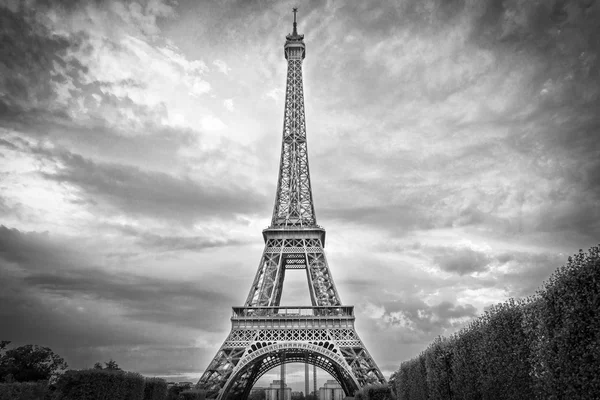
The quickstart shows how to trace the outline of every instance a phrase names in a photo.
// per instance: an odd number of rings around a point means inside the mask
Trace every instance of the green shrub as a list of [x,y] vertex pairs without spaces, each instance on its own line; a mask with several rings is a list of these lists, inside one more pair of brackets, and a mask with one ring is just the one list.
[[37,382],[22,382],[0,383],[0,400],[44,400],[48,393],[49,392],[47,382],[43,381],[39,381]]
[[396,379],[396,392],[399,399],[424,400],[428,400],[428,390],[427,377],[425,363],[425,353],[422,353],[416,358],[402,363]]
[[72,370],[68,371],[59,378],[57,382],[57,388],[55,398],[57,400],[143,400],[144,390],[144,379],[140,374],[115,370],[107,370],[90,369],[86,370]]
[[403,362],[400,367],[398,371],[395,373],[395,377],[394,381],[396,398],[399,399],[405,399],[409,398],[408,387],[408,368],[405,367],[406,362]]
[[168,390],[166,400],[178,400],[179,398],[179,394],[183,391],[188,390],[188,388],[187,387],[175,386],[171,386]]
[[537,320],[532,324],[536,331],[534,348],[539,359],[535,360],[537,384],[542,396],[549,397],[576,399],[588,398],[590,393],[600,393],[600,324],[600,248],[596,246],[590,249],[587,254],[580,250],[578,254],[568,259],[568,263],[556,271],[537,294],[539,300],[534,309],[537,314]]
[[206,396],[206,392],[202,390],[190,389],[186,389],[179,394],[178,400],[205,400]]
[[452,376],[451,387],[454,398],[461,399],[465,399],[478,400],[482,399],[482,395],[480,383],[482,373],[481,370],[482,359],[481,361],[482,334],[480,329],[481,321],[477,320],[454,336],[453,345],[453,355],[451,368],[452,372]]
[[165,400],[167,395],[167,384],[164,379],[156,378],[148,378],[145,380],[144,395],[143,400]]
[[507,302],[493,306],[480,318],[481,322],[480,331],[482,335],[482,344],[479,349],[480,365],[483,370],[479,380],[480,388],[483,399],[513,399],[534,398],[532,379],[529,374],[531,370],[529,360],[529,344],[523,328],[523,317],[522,304],[510,298]]
[[434,341],[425,352],[425,356],[426,378],[428,390],[428,399],[433,400],[444,400],[452,398],[451,383],[451,367],[453,354],[452,351],[452,343],[449,339],[438,337]]
[[362,388],[361,391],[363,396],[363,400],[392,400],[393,398],[390,386],[383,384],[372,384],[374,385],[369,385]]

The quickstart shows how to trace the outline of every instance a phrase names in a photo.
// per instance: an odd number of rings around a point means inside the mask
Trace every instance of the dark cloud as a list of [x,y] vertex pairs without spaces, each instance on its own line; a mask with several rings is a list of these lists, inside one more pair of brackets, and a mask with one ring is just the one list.
[[203,289],[196,284],[131,276],[124,274],[118,275],[105,273],[97,270],[88,270],[84,271],[63,271],[32,274],[23,278],[23,282],[28,288],[63,297],[75,299],[79,296],[84,295],[100,302],[114,302],[127,310],[123,315],[129,320],[139,320],[181,327],[201,328],[207,330],[212,330],[222,315],[216,314],[211,317],[206,313],[201,319],[196,317],[199,307],[220,306],[234,303],[233,299],[218,291],[211,291]]
[[[194,283],[174,280],[163,280],[133,275],[123,271],[111,273],[100,269],[80,254],[71,250],[64,244],[58,243],[47,233],[26,233],[0,226],[0,257],[6,262],[16,263],[22,273],[12,274],[26,287],[35,291],[54,294],[66,298],[75,298],[82,295],[89,296],[99,301],[116,302],[132,310],[128,315],[134,318],[153,320],[162,323],[173,323],[177,321],[181,325],[199,328],[211,329],[210,324],[204,325],[209,321],[192,318],[200,304],[208,305],[233,304],[233,299],[218,291],[206,290]],[[8,264],[4,264],[5,272],[10,272]]]
[[417,340],[423,340],[427,338],[431,338],[443,333],[446,329],[459,327],[477,315],[477,311],[475,307],[470,304],[460,305],[445,301],[439,303],[432,306],[427,305],[424,301],[416,298],[412,298],[405,300],[398,300],[381,304],[384,309],[384,313],[381,319],[386,325],[397,326],[401,342],[408,343]]
[[0,196],[0,216],[20,216],[20,210],[18,206],[16,206],[10,205],[4,197]]
[[107,226],[117,230],[125,235],[137,238],[136,243],[141,247],[155,251],[180,251],[184,250],[195,251],[200,251],[211,248],[241,245],[245,242],[238,240],[214,237],[196,236],[172,236],[161,235],[148,231],[143,231],[130,226],[123,225],[121,226]]
[[[106,203],[132,215],[173,219],[190,224],[200,218],[223,217],[232,217],[236,213],[252,213],[262,208],[265,203],[263,196],[249,188],[232,184],[229,186],[197,182],[189,178],[182,178],[159,172],[150,172],[137,167],[113,163],[99,163],[63,149],[49,149],[20,142],[26,146],[24,150],[44,159],[58,163],[62,166],[54,172],[40,172],[43,177],[49,180],[75,185],[82,190],[82,200],[91,206]],[[146,245],[156,244],[161,246],[176,245],[193,246],[189,243],[184,245],[184,238],[167,239],[156,236],[147,235],[144,239]]]
[[89,198],[97,201],[102,199],[130,214],[144,214],[150,216],[176,219],[192,223],[196,218],[229,215],[233,213],[246,213],[256,211],[264,202],[263,197],[246,188],[233,186],[215,185],[204,185],[187,178],[178,178],[161,172],[148,172],[135,167],[122,165],[97,163],[72,153],[64,152],[56,154],[66,167],[56,173],[44,174],[47,179],[71,183],[81,188]]
[[[144,87],[144,83],[133,79],[124,79],[114,82],[99,81],[96,77],[89,74],[89,61],[84,58],[93,52],[95,46],[107,46],[118,54],[125,54],[125,49],[110,37],[103,37],[100,44],[93,42],[85,31],[55,33],[50,27],[51,23],[44,14],[50,11],[61,17],[84,10],[88,3],[91,9],[100,9],[107,13],[110,8],[104,5],[105,1],[71,2],[54,2],[38,1],[26,6],[22,4],[14,9],[0,6],[1,29],[0,34],[0,54],[3,76],[0,85],[3,95],[0,99],[0,122],[2,126],[15,128],[27,132],[33,130],[35,135],[51,134],[54,128],[71,130],[76,129],[76,137],[72,144],[77,145],[79,141],[98,143],[112,138],[101,138],[104,133],[118,140],[120,134],[132,132],[144,132],[160,130],[160,121],[166,117],[167,110],[164,105],[150,106],[136,103],[126,95],[118,97],[108,91],[115,88],[126,89]],[[135,2],[119,2],[125,7]],[[145,7],[144,11],[150,14],[152,7]],[[91,138],[87,137],[89,132],[98,133]],[[128,19],[129,25],[136,25],[135,21]],[[147,22],[154,25],[155,20],[151,18]]]
[[536,289],[541,289],[543,283],[557,268],[566,263],[568,256],[563,254],[555,253],[528,253],[515,251],[511,253],[504,253],[495,257],[500,263],[508,265],[509,271],[499,276],[496,285],[504,288],[507,292],[507,296],[516,298],[529,296],[535,293]]
[[[52,34],[46,27],[35,20],[35,12],[24,7],[16,12],[1,6],[0,14],[0,60],[2,60],[3,78],[0,83],[4,95],[0,99],[0,116],[3,120],[7,118],[18,118],[23,113],[30,110],[41,109],[50,110],[54,96],[53,82],[64,80],[64,76],[53,74],[55,64],[63,65],[67,63],[62,58],[66,53],[67,49],[78,44],[60,36]],[[80,64],[71,66],[81,68]]]
[[[17,150],[19,149],[17,146],[10,142],[6,140],[2,139],[0,139],[0,146],[13,150]],[[5,157],[2,153],[1,157]]]
[[[0,314],[3,320],[0,336],[22,343],[40,343],[39,332],[44,332],[44,343],[60,349],[66,349],[79,363],[95,349],[110,346],[155,346],[161,344],[171,327],[177,327],[181,333],[185,328],[206,332],[219,331],[225,328],[226,322],[223,318],[223,312],[235,301],[223,291],[215,291],[193,282],[170,279],[161,279],[133,275],[122,269],[108,271],[99,269],[88,256],[71,250],[72,240],[68,246],[54,239],[47,233],[26,233],[0,226],[0,263],[2,287]],[[181,334],[174,333],[169,344],[175,348],[185,342]],[[162,327],[163,333],[147,331],[147,326]],[[200,308],[204,311],[199,318]]]
[[439,247],[432,250],[435,254],[433,257],[434,262],[443,270],[447,272],[456,273],[461,276],[467,274],[484,271],[487,269],[490,262],[490,258],[485,253],[473,250],[469,248],[461,248]]
[[398,230],[399,226],[407,229],[425,229],[433,227],[433,224],[424,217],[423,212],[418,206],[405,204],[391,204],[385,205],[383,204],[379,206],[343,208],[344,207],[328,208],[321,207],[318,215],[321,221],[328,220],[338,220],[360,224],[364,224],[387,228],[401,234],[403,233]]

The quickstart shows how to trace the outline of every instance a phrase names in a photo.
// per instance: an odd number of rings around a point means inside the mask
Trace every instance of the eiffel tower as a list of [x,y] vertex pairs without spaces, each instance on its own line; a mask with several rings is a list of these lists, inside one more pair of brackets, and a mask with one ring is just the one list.
[[[353,306],[342,305],[325,257],[325,229],[317,225],[312,196],[308,160],[302,73],[302,63],[305,56],[304,35],[297,33],[296,12],[294,8],[293,32],[285,37],[284,53],[288,66],[282,147],[277,190],[271,225],[262,232],[265,246],[260,264],[244,306],[233,308],[231,331],[197,384],[197,388],[207,390],[207,398],[228,399],[246,399],[252,387],[261,376],[273,368],[293,362],[315,365],[332,375],[341,385],[347,396],[353,396],[355,391],[368,384],[385,383],[385,379],[356,332]],[[311,306],[279,306],[286,269],[305,269],[311,301]]]

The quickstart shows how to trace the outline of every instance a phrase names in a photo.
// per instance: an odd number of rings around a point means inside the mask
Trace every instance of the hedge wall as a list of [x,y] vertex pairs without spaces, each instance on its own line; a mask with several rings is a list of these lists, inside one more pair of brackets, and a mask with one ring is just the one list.
[[179,400],[179,396],[181,392],[182,392],[189,389],[188,388],[179,386],[173,386],[168,389],[166,400]]
[[600,248],[596,246],[569,258],[566,265],[558,269],[534,296],[520,301],[513,300],[494,306],[467,327],[449,338],[438,338],[416,358],[402,363],[394,376],[395,392],[400,400],[472,399],[476,400],[507,399],[589,399],[600,392],[600,277]]
[[109,370],[89,369],[87,370],[69,370],[58,379],[55,400],[143,400],[145,380],[140,374],[116,370]]
[[189,389],[182,391],[179,395],[178,400],[205,400],[206,396],[206,392],[201,390]]
[[363,387],[355,393],[354,400],[389,400],[393,399],[391,389],[388,385],[380,384],[374,384]]
[[0,383],[0,400],[44,400],[48,394],[47,382],[43,381],[38,382],[24,382]]
[[167,395],[167,384],[165,380],[160,378],[148,378],[145,380],[144,393],[143,400],[165,400]]

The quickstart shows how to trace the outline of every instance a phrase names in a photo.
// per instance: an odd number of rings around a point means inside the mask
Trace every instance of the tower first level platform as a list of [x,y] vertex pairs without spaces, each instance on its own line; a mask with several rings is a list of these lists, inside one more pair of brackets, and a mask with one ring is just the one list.
[[252,387],[264,373],[284,363],[300,362],[315,365],[329,373],[340,384],[347,395],[353,395],[356,390],[368,384],[386,382],[357,333],[354,327],[354,311],[352,306],[322,307],[317,306],[293,307],[274,307],[233,307],[232,324],[231,332],[200,380],[201,387],[208,391],[207,397],[246,399]]

